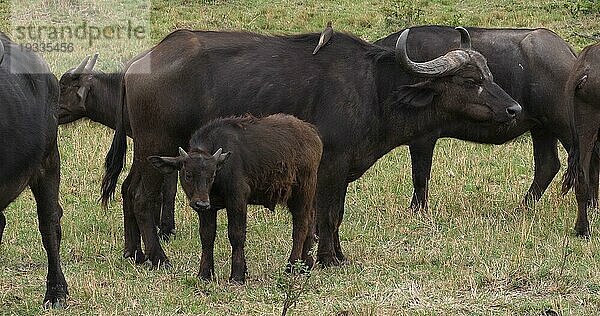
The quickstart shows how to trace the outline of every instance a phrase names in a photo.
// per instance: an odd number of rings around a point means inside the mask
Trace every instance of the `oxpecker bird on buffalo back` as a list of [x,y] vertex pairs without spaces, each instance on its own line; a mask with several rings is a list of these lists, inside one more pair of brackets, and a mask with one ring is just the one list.
[[[175,156],[178,146],[185,146],[196,129],[212,119],[248,113],[261,116],[278,113],[290,114],[316,126],[324,144],[323,157],[318,168],[316,210],[318,238],[317,261],[324,266],[339,265],[346,261],[340,242],[339,230],[344,212],[344,203],[348,185],[360,177],[380,158],[394,148],[430,134],[439,126],[458,117],[501,127],[515,119],[521,110],[520,105],[494,82],[483,55],[473,50],[463,50],[457,43],[439,55],[413,62],[407,55],[407,29],[392,48],[374,45],[348,34],[335,33],[335,48],[328,51],[327,63],[313,62],[313,56],[306,53],[320,38],[316,33],[282,36],[269,36],[245,32],[213,32],[178,30],[169,35],[142,57],[131,63],[124,76],[120,120],[128,119],[135,139],[133,165],[122,187],[125,240],[124,255],[140,263],[149,259],[155,267],[168,261],[156,232],[153,215],[160,212],[160,191],[165,177],[145,158],[156,155]],[[127,146],[124,124],[118,124],[106,162],[106,171],[102,186],[102,199],[106,203],[114,193],[123,164]],[[141,72],[139,66],[152,63],[153,71],[151,77]],[[190,82],[182,86],[182,78],[189,78]],[[455,35],[469,36],[455,31]]]
[[323,46],[327,44],[333,34],[332,23],[333,22],[329,21],[326,27],[322,32],[320,36],[319,41],[312,54],[315,55]]

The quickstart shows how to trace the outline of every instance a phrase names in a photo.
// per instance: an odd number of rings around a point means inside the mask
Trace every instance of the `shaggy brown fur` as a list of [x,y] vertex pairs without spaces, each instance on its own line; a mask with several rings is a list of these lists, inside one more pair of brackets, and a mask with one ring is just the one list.
[[246,268],[244,249],[246,226],[246,204],[257,204],[272,208],[276,204],[286,204],[293,217],[293,244],[289,264],[301,259],[309,266],[313,266],[313,260],[308,253],[312,246],[312,237],[314,232],[315,194],[318,168],[323,146],[315,127],[290,115],[276,114],[262,118],[256,118],[250,115],[217,119],[210,122],[195,132],[190,141],[189,154],[182,150],[179,157],[148,157],[154,166],[164,173],[170,173],[180,169],[181,183],[192,207],[198,212],[202,245],[202,261],[199,275],[203,278],[211,278],[214,270],[213,257],[214,237],[216,226],[216,210],[227,207],[229,237],[232,247],[232,268],[230,280],[244,283]]

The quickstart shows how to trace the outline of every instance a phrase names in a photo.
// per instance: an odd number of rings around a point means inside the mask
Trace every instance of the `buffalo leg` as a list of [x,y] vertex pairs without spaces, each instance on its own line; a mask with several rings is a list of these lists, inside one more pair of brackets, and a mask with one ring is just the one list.
[[141,247],[141,239],[140,232],[133,209],[134,189],[139,185],[139,176],[136,169],[132,168],[122,185],[123,207],[124,222],[125,250],[123,254],[123,258],[131,258],[138,264],[143,263],[146,259]]
[[[579,182],[583,184],[577,186],[575,191],[578,209],[577,217],[575,227],[575,235],[585,237],[589,236],[589,223],[587,215],[587,210],[589,206],[589,184],[585,184],[585,182]],[[584,181],[582,176],[580,176],[580,181]]]
[[597,153],[592,155],[590,162],[590,171],[589,178],[590,176],[589,185],[589,204],[591,208],[598,207],[598,201],[599,179],[599,172],[600,158]]
[[560,169],[560,161],[558,157],[557,142],[558,140],[553,136],[543,131],[535,129],[531,131],[534,155],[534,179],[522,202],[525,206],[530,206],[539,200],[553,179]]
[[[287,204],[292,216],[292,250],[288,261],[290,269],[297,261],[306,259],[308,260],[309,256],[307,252],[305,252],[307,248],[310,249],[310,245],[305,245],[305,243],[311,243],[311,239],[307,238],[310,234],[312,224],[311,220],[312,216],[312,196],[315,193],[307,192],[309,190],[300,190],[297,185]],[[308,268],[312,268],[314,261],[303,262]]]
[[416,212],[420,210],[427,210],[428,206],[428,184],[430,177],[434,147],[437,139],[432,137],[433,138],[424,138],[410,144],[409,147],[411,159],[413,192],[410,208]]
[[[578,212],[575,227],[575,235],[585,237],[589,236],[589,222],[587,216],[587,210],[590,205],[591,195],[590,189],[592,185],[591,182],[596,177],[590,174],[596,167],[592,167],[596,155],[594,151],[598,138],[598,132],[599,128],[595,116],[589,114],[585,117],[587,122],[592,121],[588,124],[581,124],[576,126],[578,135],[578,145],[580,151],[578,177],[578,183],[575,188],[575,192],[578,206]],[[579,113],[583,115],[585,113]]]
[[6,220],[4,214],[3,215],[3,210],[0,210],[0,245],[2,241],[2,238],[4,230],[6,224]]
[[[328,160],[328,157],[324,156],[318,171],[317,198],[317,205],[316,214],[319,239],[317,253],[317,260],[324,266],[340,265],[340,258],[344,260],[339,241],[339,227],[343,213],[344,202],[347,186],[345,177],[346,173],[342,162],[333,160]],[[326,165],[322,162],[328,162]]]
[[238,203],[227,206],[228,236],[232,250],[230,282],[231,281],[238,283],[244,283],[247,269],[244,250],[246,237],[247,217],[247,204]]
[[[139,165],[141,177],[140,181],[134,192],[133,212],[137,223],[141,231],[147,257],[151,262],[153,266],[169,265],[169,262],[160,244],[154,221],[155,217],[154,215],[160,212],[160,192],[163,179],[162,175],[155,169],[150,164],[146,159],[147,155],[138,155],[138,157],[134,157],[134,165]],[[145,158],[139,158],[140,156]]]
[[309,214],[309,229],[306,236],[306,239],[303,246],[302,259],[308,267],[313,267],[315,262],[312,251],[313,251],[313,247],[315,243],[316,225],[316,190],[312,199],[311,206]]
[[30,183],[30,187],[34,196],[36,201],[39,226],[43,244],[47,254],[48,264],[48,270],[46,286],[46,291],[44,299],[44,307],[48,307],[57,308],[64,307],[68,293],[68,287],[61,268],[59,249],[60,251],[61,231],[60,221],[63,211],[59,203],[60,167],[60,161],[58,149],[55,144],[50,154],[43,163],[43,169],[35,176]]
[[198,275],[199,278],[205,280],[210,280],[214,274],[214,244],[216,235],[217,223],[217,209],[210,208],[212,209],[198,212],[199,224],[199,232],[202,248],[200,268]]
[[177,173],[173,173],[164,177],[164,181],[162,185],[162,205],[160,221],[160,235],[161,239],[165,240],[169,240],[171,235],[175,236],[176,232],[175,227],[174,214],[174,210],[175,198],[177,190]]

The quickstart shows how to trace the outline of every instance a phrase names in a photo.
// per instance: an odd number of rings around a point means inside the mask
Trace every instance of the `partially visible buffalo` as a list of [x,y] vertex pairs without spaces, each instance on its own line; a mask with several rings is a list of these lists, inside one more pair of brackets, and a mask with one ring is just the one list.
[[48,269],[44,307],[64,307],[68,292],[67,285],[61,267],[59,252],[61,237],[60,220],[63,212],[59,203],[60,161],[57,143],[57,121],[56,114],[59,96],[58,82],[44,61],[36,55],[25,50],[0,33],[0,136],[0,242],[6,223],[3,211],[28,185],[36,200],[39,228],[48,260]]
[[[87,57],[76,67],[63,74],[59,82],[61,91],[60,105],[58,113],[59,124],[66,124],[86,117],[93,121],[104,125],[115,130],[117,123],[117,115],[120,104],[120,95],[123,72],[105,73],[93,70],[97,60],[98,53],[91,58]],[[177,174],[165,177],[162,191],[162,208],[155,220],[158,225],[159,234],[162,239],[168,240],[171,235],[175,235],[174,206],[177,187]],[[127,120],[125,127],[127,135],[131,137],[131,129]]]
[[200,234],[202,245],[201,267],[198,276],[203,279],[210,279],[214,272],[213,253],[217,220],[217,210],[227,208],[228,234],[232,249],[230,280],[243,283],[245,279],[246,267],[244,248],[246,238],[247,204],[263,205],[269,207],[278,204],[287,205],[292,215],[293,226],[292,237],[293,243],[289,263],[291,267],[300,259],[310,268],[314,263],[309,251],[313,248],[315,193],[317,182],[317,172],[322,152],[322,143],[315,127],[290,115],[276,114],[262,118],[257,118],[250,116],[222,118],[211,121],[193,134],[189,146],[189,155],[182,148],[178,157],[149,156],[149,161],[163,173],[169,174],[180,170],[180,181],[193,209],[198,213]]
[[[436,130],[443,123],[465,118],[502,126],[510,123],[521,110],[520,105],[495,83],[483,56],[470,48],[468,33],[463,29],[454,32],[457,39],[462,37],[463,46],[427,62],[414,62],[407,57],[407,31],[399,38],[395,50],[370,44],[350,35],[334,32],[328,47],[313,55],[314,44],[318,42],[319,33],[290,36],[266,36],[252,33],[210,32],[179,30],[172,33],[130,65],[124,77],[122,118],[128,115],[134,140],[134,158],[131,170],[122,187],[125,222],[125,256],[134,257],[137,263],[146,260],[141,248],[140,232],[145,242],[147,258],[154,264],[168,262],[154,229],[153,215],[159,206],[160,189],[163,177],[145,158],[152,155],[173,156],[177,154],[177,146],[185,146],[195,130],[211,119],[248,113],[261,116],[280,112],[293,115],[316,126],[322,138],[324,149],[318,174],[317,195],[317,219],[319,240],[317,258],[323,265],[337,264],[346,259],[341,250],[339,230],[344,211],[344,202],[348,183],[357,179],[381,157],[392,149]],[[107,168],[103,183],[102,199],[106,202],[112,195],[123,166],[126,147],[124,122],[117,127],[107,162]],[[142,72],[151,68],[151,74]]]
[[587,213],[588,207],[598,207],[598,200],[600,153],[599,139],[600,127],[600,43],[587,47],[581,52],[571,72],[565,88],[565,96],[566,104],[574,109],[574,126],[576,134],[576,157],[570,161],[567,173],[571,185],[575,184],[576,195],[578,206],[578,216],[576,224],[576,232],[580,235],[589,236],[589,224]]
[[[449,137],[481,143],[502,144],[530,130],[532,136],[535,168],[533,181],[523,199],[523,204],[528,205],[538,201],[560,169],[560,163],[557,150],[557,139],[569,152],[572,144],[571,122],[571,108],[562,103],[562,91],[570,70],[575,61],[575,54],[569,45],[554,33],[546,29],[497,29],[467,28],[471,37],[473,48],[481,53],[486,58],[495,82],[523,106],[523,111],[516,118],[516,124],[500,126],[486,122],[477,122],[465,116],[440,124],[410,143],[414,191],[410,207],[416,210],[427,208],[428,188],[434,147],[438,138]],[[415,60],[428,60],[458,45],[459,41],[453,28],[441,26],[424,26],[412,28],[408,41],[408,55]],[[401,31],[374,43],[392,48]]]

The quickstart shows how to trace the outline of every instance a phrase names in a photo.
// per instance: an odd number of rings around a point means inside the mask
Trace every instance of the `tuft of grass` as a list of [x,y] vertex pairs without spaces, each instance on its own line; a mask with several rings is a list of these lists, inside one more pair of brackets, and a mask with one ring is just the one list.
[[[341,267],[312,270],[308,287],[289,314],[364,315],[538,315],[549,308],[563,315],[591,315],[600,310],[600,239],[594,230],[589,241],[571,236],[576,210],[574,195],[560,196],[559,180],[554,181],[540,202],[531,210],[517,207],[533,176],[533,157],[530,137],[526,135],[502,146],[479,145],[455,140],[440,140],[436,148],[430,186],[430,212],[414,214],[407,209],[412,192],[410,161],[406,147],[398,148],[379,160],[364,176],[349,186],[340,242],[351,263]],[[207,283],[195,279],[201,258],[196,215],[187,205],[180,191],[176,203],[177,239],[163,245],[174,267],[168,270],[151,270],[122,259],[123,234],[120,196],[104,211],[97,202],[104,158],[113,134],[109,129],[84,121],[59,128],[59,142],[62,166],[61,203],[64,209],[61,255],[64,272],[70,287],[69,309],[51,314],[187,315],[208,314],[281,315],[281,303],[274,276],[286,261],[291,247],[291,217],[282,208],[273,213],[261,208],[250,208],[246,251],[249,274],[245,286],[233,286],[226,282],[230,268],[230,253],[224,212],[219,214],[215,258],[216,281]],[[595,0],[528,1],[500,0],[478,1],[425,0],[413,1],[381,0],[291,1],[239,0],[175,1],[159,0],[148,2],[148,21],[151,31],[148,45],[152,45],[177,28],[254,31],[269,34],[319,32],[330,19],[337,31],[351,32],[371,42],[405,27],[418,24],[442,24],[493,27],[546,27],[556,31],[578,50],[593,42],[574,33],[596,35],[600,27],[600,14]],[[27,191],[4,211],[8,221],[0,251],[0,309],[3,314],[27,315],[40,313],[46,270],[46,259],[37,227],[34,200]],[[103,46],[97,69],[109,72],[142,49],[126,42]],[[80,47],[70,55],[45,55],[57,77],[94,51]],[[0,28],[9,29],[12,11],[9,2],[0,1]],[[100,0],[97,18],[119,19],[121,13]],[[43,0],[38,3],[63,9],[76,2]],[[597,210],[590,212],[591,228],[600,227]],[[20,22],[30,23],[34,12],[25,12]],[[131,142],[127,158],[131,162]],[[561,161],[565,162],[565,152],[561,151]],[[129,6],[140,2],[126,1]]]

